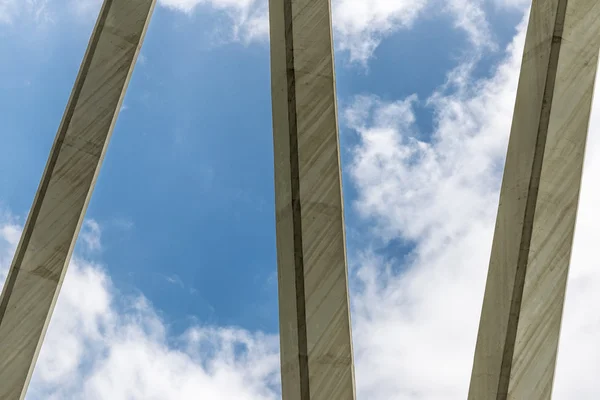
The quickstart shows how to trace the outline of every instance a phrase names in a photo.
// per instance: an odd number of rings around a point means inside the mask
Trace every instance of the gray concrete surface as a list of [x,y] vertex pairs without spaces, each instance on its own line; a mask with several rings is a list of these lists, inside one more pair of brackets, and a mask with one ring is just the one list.
[[0,299],[0,400],[18,400],[24,398],[36,361],[73,249],[119,110],[156,0],[105,0],[93,33],[53,146]]
[[600,44],[600,3],[596,0],[533,0],[502,186],[498,213],[468,399],[473,400],[539,400],[551,398],[561,320],[578,203],[584,153]]
[[355,396],[353,363],[341,180],[330,4],[330,0],[270,0],[271,69],[275,162],[276,218],[280,319],[283,400],[353,400]]

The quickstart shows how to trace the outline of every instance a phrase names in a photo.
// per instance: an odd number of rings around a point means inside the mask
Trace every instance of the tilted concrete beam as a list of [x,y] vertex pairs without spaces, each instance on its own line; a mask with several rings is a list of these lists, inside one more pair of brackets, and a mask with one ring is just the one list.
[[576,217],[585,147],[600,45],[600,3],[596,0],[533,0],[502,186],[498,213],[468,400],[539,400],[551,398],[560,327]]
[[136,60],[155,4],[155,0],[105,0],[101,10],[54,143],[0,299],[0,400],[18,400],[24,398],[47,327],[65,275],[82,221]]

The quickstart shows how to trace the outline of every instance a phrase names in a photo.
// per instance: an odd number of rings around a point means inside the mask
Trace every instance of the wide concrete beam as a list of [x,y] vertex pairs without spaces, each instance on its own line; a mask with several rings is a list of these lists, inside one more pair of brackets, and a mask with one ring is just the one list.
[[24,398],[34,367],[76,240],[119,110],[156,0],[105,0],[95,27],[53,146],[0,299],[0,400],[16,400]]
[[474,360],[469,396],[470,400],[524,399],[531,400],[551,399],[551,395],[563,306],[577,210],[585,146],[600,44],[600,3],[596,0],[533,0],[503,180],[490,264]]
[[275,160],[276,221],[279,289],[282,382],[283,400],[353,400],[355,396],[353,362],[346,261],[335,82],[331,24],[330,0],[270,0],[271,58],[272,98]]

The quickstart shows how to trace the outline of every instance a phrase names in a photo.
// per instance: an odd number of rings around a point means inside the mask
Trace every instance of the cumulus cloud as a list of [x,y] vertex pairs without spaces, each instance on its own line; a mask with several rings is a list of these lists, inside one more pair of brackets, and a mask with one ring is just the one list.
[[[491,246],[501,178],[524,40],[525,24],[521,24],[518,35],[510,46],[505,60],[490,79],[475,81],[470,77],[471,65],[463,65],[452,72],[446,85],[423,102],[434,108],[436,127],[429,140],[423,141],[416,128],[414,106],[419,100],[413,96],[394,102],[385,102],[373,96],[360,96],[345,112],[346,125],[358,136],[360,142],[353,150],[350,174],[359,194],[354,210],[374,223],[372,233],[385,242],[399,238],[413,245],[411,253],[401,260],[364,251],[356,273],[364,289],[354,296],[355,346],[357,357],[357,382],[361,399],[462,399],[466,398]],[[592,118],[572,265],[566,302],[554,393],[556,399],[597,399],[600,393],[597,375],[600,365],[600,349],[596,338],[600,328],[600,317],[590,305],[599,303],[600,266],[595,256],[594,229],[600,221],[597,205],[600,200],[600,192],[594,183],[600,175],[600,141],[595,134],[600,128],[600,106],[596,103]]]
[[332,8],[333,20],[339,47],[350,52],[350,60],[363,62],[371,56],[383,38],[400,29],[410,27],[430,0],[374,0],[370,1],[356,0],[334,0]]
[[[278,337],[233,327],[191,326],[181,335],[174,337],[146,298],[124,296],[116,290],[102,265],[76,255],[72,261],[43,346],[28,395],[28,399],[83,399],[87,400],[174,399],[272,400],[277,398],[279,391]],[[4,217],[0,223],[0,276],[2,285],[20,233],[20,227],[12,218]]]
[[487,20],[483,8],[483,2],[479,0],[449,0],[445,1],[431,0],[333,0],[333,22],[335,30],[337,43],[340,49],[348,51],[351,61],[359,62],[364,64],[372,55],[383,39],[398,31],[408,29],[414,24],[416,20],[427,12],[438,17],[441,10],[451,16],[455,26],[466,32],[470,41],[476,48],[489,47],[493,45]]
[[499,66],[491,79],[476,81],[469,79],[472,65],[463,65],[449,74],[448,82],[424,102],[434,109],[436,127],[427,141],[420,140],[413,107],[419,100],[414,96],[395,102],[385,102],[373,96],[360,96],[345,112],[345,122],[361,141],[353,151],[350,173],[360,196],[353,207],[359,214],[373,222],[372,234],[385,241],[399,238],[412,245],[412,251],[405,261],[364,253],[357,274],[364,289],[355,296],[355,334],[357,358],[357,381],[361,398],[376,399],[464,399],[467,391],[498,198],[498,192],[510,125],[524,36],[522,28],[508,50],[506,60]]

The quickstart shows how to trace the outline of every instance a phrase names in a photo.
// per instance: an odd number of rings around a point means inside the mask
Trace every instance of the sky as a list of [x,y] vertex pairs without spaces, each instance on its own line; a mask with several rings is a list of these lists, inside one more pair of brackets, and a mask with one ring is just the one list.
[[[263,0],[159,0],[128,90],[26,399],[147,400],[178,399],[264,400],[280,399],[278,319],[267,3]],[[529,0],[332,0],[357,394],[359,400],[457,400],[466,398],[524,40]],[[0,283],[4,280],[100,6],[99,0],[0,0],[0,273]],[[600,315],[594,306],[600,303],[600,263],[596,254],[595,228],[600,222],[600,189],[593,182],[600,180],[600,105],[594,103],[553,395],[553,399],[600,399]]]

